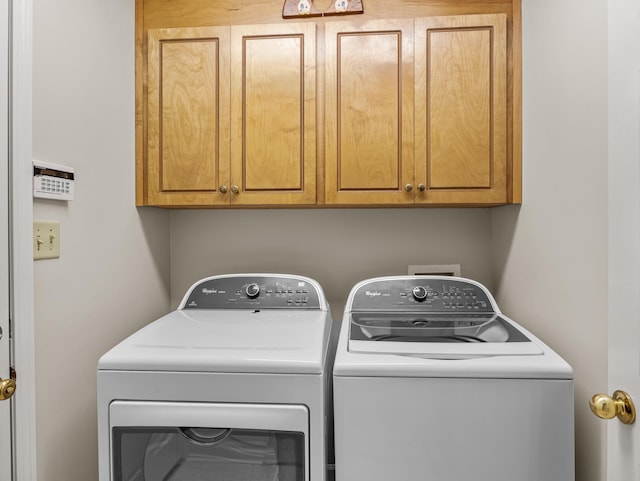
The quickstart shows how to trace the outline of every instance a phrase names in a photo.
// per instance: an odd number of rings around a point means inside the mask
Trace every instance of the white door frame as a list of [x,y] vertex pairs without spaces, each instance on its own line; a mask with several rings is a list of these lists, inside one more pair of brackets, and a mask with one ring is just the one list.
[[[0,6],[0,151],[0,306],[0,376],[4,379],[10,377],[10,364],[9,281],[8,271],[9,267],[9,237],[8,177],[9,173],[8,162],[9,143],[8,139],[9,65],[9,4],[1,1]],[[8,427],[12,426],[11,415],[11,400],[0,401],[0,479],[11,479],[12,461],[12,431]]]
[[10,127],[11,212],[12,224],[11,241],[12,272],[12,304],[11,315],[13,330],[13,363],[17,372],[17,389],[13,399],[14,413],[14,481],[36,481],[36,467],[35,391],[35,340],[34,317],[32,233],[33,213],[32,184],[32,36],[33,0],[9,0],[11,10],[12,30],[11,114]]
[[[619,389],[628,392],[634,401],[636,409],[640,408],[640,293],[640,166],[638,162],[640,155],[640,38],[639,24],[640,6],[637,0],[608,0],[608,109],[609,215],[608,356],[608,395]],[[640,420],[636,420],[633,426],[624,425],[615,419],[607,422],[607,480],[640,480]]]

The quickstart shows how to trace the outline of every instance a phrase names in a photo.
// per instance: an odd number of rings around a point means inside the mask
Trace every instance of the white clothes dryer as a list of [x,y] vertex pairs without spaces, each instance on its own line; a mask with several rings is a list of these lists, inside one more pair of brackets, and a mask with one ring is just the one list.
[[331,339],[332,321],[328,304],[318,283],[306,277],[275,274],[238,274],[209,277],[194,284],[185,295],[177,310],[147,325],[101,357],[98,366],[99,481],[324,481],[326,477],[331,424],[330,375],[333,358]]
[[574,481],[574,402],[572,369],[560,356],[532,334],[502,314],[489,291],[479,283],[461,278],[434,276],[403,276],[364,280],[352,289],[346,305],[337,349],[333,375],[334,384],[336,481],[544,481]]

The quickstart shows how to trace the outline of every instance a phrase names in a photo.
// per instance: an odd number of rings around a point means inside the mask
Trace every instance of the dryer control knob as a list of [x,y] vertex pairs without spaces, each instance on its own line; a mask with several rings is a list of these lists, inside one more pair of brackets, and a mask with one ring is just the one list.
[[257,284],[253,283],[247,286],[245,290],[246,295],[251,299],[257,298],[259,296],[260,292],[260,288]]
[[428,296],[427,291],[424,287],[420,286],[417,286],[413,288],[412,292],[413,296],[416,300],[421,302],[425,300]]

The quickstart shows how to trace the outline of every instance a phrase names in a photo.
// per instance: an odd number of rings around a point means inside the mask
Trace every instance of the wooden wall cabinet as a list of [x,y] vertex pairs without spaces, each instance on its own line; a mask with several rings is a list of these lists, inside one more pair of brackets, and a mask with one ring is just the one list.
[[316,203],[316,29],[312,23],[288,24],[231,26],[231,203],[238,205],[307,205]]
[[415,173],[417,185],[416,202],[440,204],[503,204],[508,202],[507,139],[507,45],[506,14],[436,17],[415,19],[415,128],[416,136]]
[[147,146],[146,177],[146,205],[183,206],[223,205],[229,203],[228,185],[230,177],[230,89],[229,83],[230,65],[230,33],[228,28],[207,27],[203,28],[177,28],[150,30],[148,36]]
[[158,29],[148,31],[148,50],[146,204],[164,206],[195,206],[316,204],[315,24],[297,24]]
[[325,198],[328,204],[376,204],[494,205],[507,203],[507,59],[506,14],[449,16],[363,23],[339,22],[325,24],[326,53]]
[[414,183],[414,141],[413,20],[379,20],[364,23],[344,22],[330,22],[325,25],[325,198],[326,204],[413,204],[414,196],[410,186]]
[[[178,10],[168,10],[157,0],[137,0],[137,204],[172,207],[289,206],[489,206],[521,202],[521,152],[520,19],[519,2],[478,7],[470,0],[442,4],[429,0],[411,7],[408,19],[380,15],[407,13],[391,3],[371,18],[322,19],[264,24],[237,25],[228,13],[257,22],[272,8],[253,0],[236,12],[216,3],[202,11],[206,18],[195,21],[187,7],[195,0],[180,0]],[[224,16],[227,27],[183,26],[198,23],[207,25]]]

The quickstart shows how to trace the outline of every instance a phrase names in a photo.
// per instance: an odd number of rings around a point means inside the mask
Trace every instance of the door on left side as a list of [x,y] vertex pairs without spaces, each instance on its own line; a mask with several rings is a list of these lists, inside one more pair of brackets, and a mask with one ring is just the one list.
[[[9,300],[9,212],[9,112],[9,76],[10,70],[9,43],[9,2],[0,2],[0,140],[0,378],[6,381],[10,376],[10,350],[9,315],[10,311]],[[11,417],[11,400],[0,400],[0,480],[12,480],[11,434],[12,430]],[[0,398],[5,398],[2,394],[2,384],[0,384]]]

